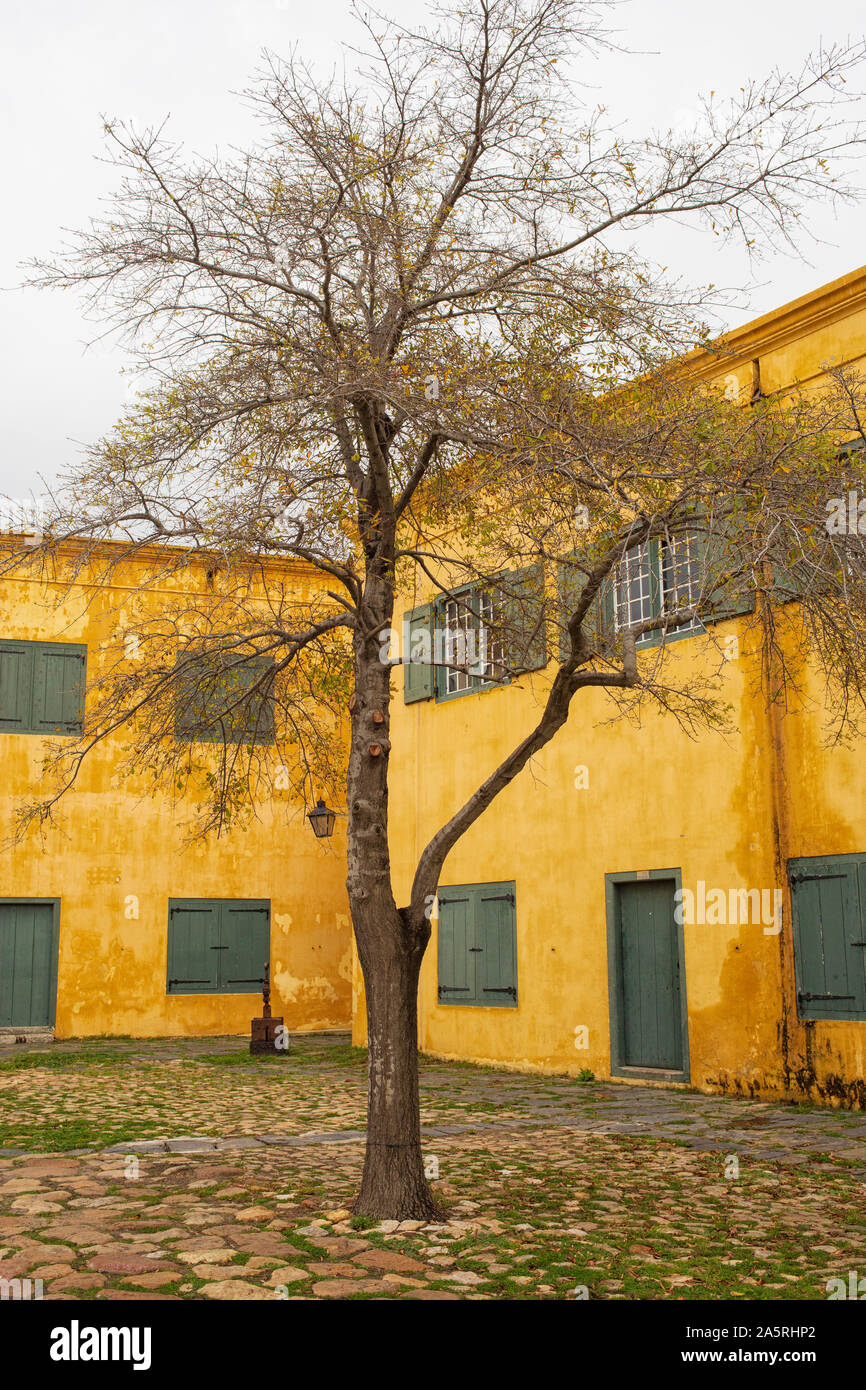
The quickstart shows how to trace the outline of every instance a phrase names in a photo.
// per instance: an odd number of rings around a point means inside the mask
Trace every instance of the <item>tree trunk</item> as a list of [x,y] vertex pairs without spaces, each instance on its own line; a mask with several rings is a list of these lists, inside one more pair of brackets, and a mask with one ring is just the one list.
[[[395,910],[391,922],[378,921],[369,935],[360,920],[356,928],[365,980],[368,1024],[369,1072],[367,1143],[361,1187],[354,1209],[358,1214],[384,1219],[433,1219],[438,1215],[425,1175],[421,1148],[417,1040],[417,995],[420,966],[426,941],[413,941],[401,914]],[[369,910],[363,905],[361,917]]]
[[388,835],[388,780],[391,668],[381,660],[376,632],[389,625],[394,602],[389,588],[368,578],[366,597],[370,612],[378,615],[380,621],[355,640],[355,692],[351,703],[352,727],[348,775],[348,863],[347,888],[361,967],[365,980],[369,1046],[369,1070],[367,1144],[361,1188],[354,1210],[359,1214],[384,1219],[430,1219],[436,1212],[426,1179],[421,1151],[417,1043],[417,992],[420,967],[430,934],[430,923],[422,912],[399,911],[392,892]]

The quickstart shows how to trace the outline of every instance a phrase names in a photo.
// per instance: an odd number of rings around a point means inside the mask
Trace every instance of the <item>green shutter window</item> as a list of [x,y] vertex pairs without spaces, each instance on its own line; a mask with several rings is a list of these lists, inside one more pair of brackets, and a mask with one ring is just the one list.
[[435,670],[433,662],[434,620],[435,604],[425,603],[405,614],[403,621],[403,639],[404,703],[411,703],[432,697],[435,692]]
[[167,993],[212,993],[218,990],[219,926],[219,904],[214,902],[189,900],[171,902],[169,908],[167,967]]
[[[275,667],[274,658],[245,659],[224,654],[220,658],[215,654],[211,661],[192,662],[184,672],[176,690],[175,738],[201,742],[272,744],[275,738],[273,680],[266,677]],[[182,664],[185,658],[180,656],[177,663]]]
[[270,903],[266,900],[170,900],[169,907],[167,958],[167,994],[259,993],[264,979],[264,966],[270,956]]
[[83,727],[87,646],[77,644],[12,641],[0,641],[0,732],[70,736],[80,735]]
[[443,1005],[468,1005],[490,1007],[517,1007],[516,902],[514,881],[501,883],[454,886],[440,889],[438,895],[438,1002]]
[[32,687],[33,683],[34,643],[0,643],[0,730],[11,732],[29,732]]
[[76,735],[82,732],[85,655],[79,651],[64,651],[54,647],[44,647],[35,654],[32,721],[34,726],[40,733]]
[[471,952],[473,907],[472,890],[444,889],[439,891],[438,936],[438,994],[440,1003],[476,1003],[476,976],[475,955]]
[[866,1019],[866,855],[792,859],[788,865],[793,909],[793,931],[799,1017],[806,1019]]
[[501,575],[497,581],[502,604],[502,623],[504,634],[504,666],[514,673],[543,669],[547,663],[545,585],[544,567],[540,562],[527,567]]
[[[578,566],[576,552],[561,559],[557,567],[557,608],[559,661],[563,662],[568,659],[571,650],[567,624],[578,603],[587,580],[586,574]],[[614,586],[613,576],[608,576],[603,582],[593,603],[590,607],[584,620],[584,634],[594,649],[603,651],[611,645],[615,635]]]
[[420,652],[433,648],[434,666],[421,668],[424,675],[413,675],[411,666],[405,668],[404,700],[408,702],[434,694],[439,701],[507,685],[510,675],[544,668],[547,664],[546,625],[546,603],[543,566],[539,563],[520,570],[502,572],[483,582],[462,586],[407,615],[406,645],[412,641]]
[[557,566],[557,615],[559,627],[559,658],[561,662],[567,660],[570,653],[570,639],[567,630],[567,623],[579,600],[586,578],[573,562],[577,558],[573,555],[564,558]]
[[742,563],[742,549],[738,549],[736,542],[738,520],[731,516],[721,516],[704,521],[708,530],[698,533],[698,551],[700,572],[706,575],[705,597],[702,606],[702,618],[704,623],[721,621],[754,612],[755,606],[755,590],[750,574],[732,574]]
[[770,591],[771,601],[778,604],[797,601],[803,598],[808,591],[810,578],[806,560],[799,556],[790,557],[777,549],[771,556],[772,570],[772,587]]
[[517,1005],[515,909],[514,885],[496,885],[490,888],[479,888],[476,895],[476,938],[480,950],[477,955],[478,968],[477,994],[479,1003],[498,1005]]
[[270,956],[269,903],[259,904],[227,901],[221,904],[220,971],[220,987],[225,992],[260,993],[264,977],[264,967]]

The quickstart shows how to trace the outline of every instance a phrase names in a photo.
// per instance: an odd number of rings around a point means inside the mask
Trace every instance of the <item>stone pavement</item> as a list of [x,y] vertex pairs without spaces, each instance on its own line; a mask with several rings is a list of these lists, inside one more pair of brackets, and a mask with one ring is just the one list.
[[827,1280],[866,1269],[866,1115],[558,1077],[531,1076],[426,1060],[421,1070],[425,1159],[445,1218],[439,1223],[366,1223],[347,1210],[360,1175],[366,1078],[364,1054],[336,1034],[294,1038],[287,1057],[250,1058],[242,1039],[84,1040],[0,1060],[0,1278],[42,1280],[42,1297],[66,1299],[507,1298],[825,1298]]

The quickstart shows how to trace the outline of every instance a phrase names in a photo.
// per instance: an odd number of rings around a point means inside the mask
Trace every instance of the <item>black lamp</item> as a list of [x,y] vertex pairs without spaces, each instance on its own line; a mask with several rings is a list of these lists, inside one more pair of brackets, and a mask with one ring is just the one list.
[[307,813],[316,838],[323,838],[329,837],[333,834],[336,818],[336,812],[328,808],[320,797],[313,811]]

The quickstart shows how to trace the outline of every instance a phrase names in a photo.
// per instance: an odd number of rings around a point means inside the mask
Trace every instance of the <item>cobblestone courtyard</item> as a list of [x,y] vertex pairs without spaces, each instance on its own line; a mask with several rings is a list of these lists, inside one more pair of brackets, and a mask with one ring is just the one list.
[[419,1222],[368,1224],[347,1211],[360,1176],[367,1058],[342,1035],[294,1037],[283,1058],[250,1058],[244,1039],[90,1040],[57,1044],[42,1052],[9,1047],[0,1052],[0,1279],[40,1278],[45,1299],[511,1298],[826,1299],[828,1279],[866,1272],[866,1115],[555,1077],[528,1076],[426,1060],[421,1070],[425,1158],[447,1222],[419,1228]]

